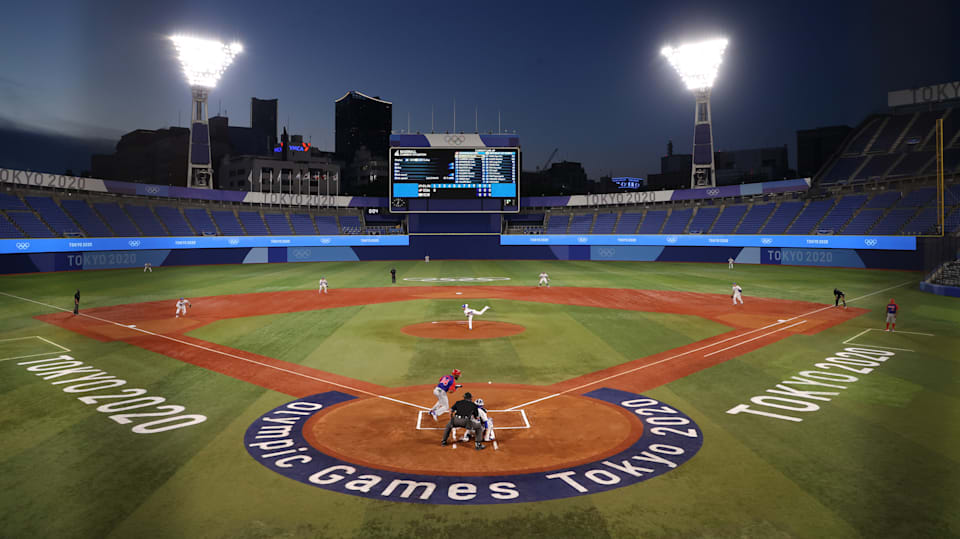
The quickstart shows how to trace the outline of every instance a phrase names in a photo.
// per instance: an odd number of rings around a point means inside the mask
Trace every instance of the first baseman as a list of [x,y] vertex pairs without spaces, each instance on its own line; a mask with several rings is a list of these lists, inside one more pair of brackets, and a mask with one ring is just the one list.
[[895,331],[896,320],[896,316],[898,311],[898,306],[892,297],[886,307],[886,327],[885,331]]
[[190,301],[184,298],[180,298],[176,304],[176,316],[178,319],[181,315],[186,316],[188,307],[193,307]]
[[433,390],[433,394],[437,397],[437,402],[429,412],[429,415],[436,421],[438,416],[450,410],[447,392],[453,393],[463,385],[454,384],[461,374],[460,369],[453,369],[451,374],[442,376],[439,381],[437,386]]
[[737,305],[738,299],[740,304],[744,304],[742,297],[742,289],[737,283],[733,283],[732,289],[732,293],[733,305]]

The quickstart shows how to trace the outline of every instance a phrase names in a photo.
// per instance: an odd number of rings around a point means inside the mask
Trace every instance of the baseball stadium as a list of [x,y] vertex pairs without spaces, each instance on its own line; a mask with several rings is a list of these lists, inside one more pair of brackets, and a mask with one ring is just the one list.
[[[329,180],[352,169],[331,159],[318,166],[306,141],[276,134],[268,157],[217,157],[215,119],[206,112],[219,76],[242,65],[250,47],[175,36],[162,45],[177,52],[190,89],[192,115],[177,184],[0,168],[0,509],[2,537],[301,537],[308,538],[447,537],[960,537],[960,155],[960,99],[921,99],[926,89],[890,93],[888,107],[860,118],[811,176],[729,182],[716,152],[710,102],[713,77],[722,78],[726,39],[663,48],[661,59],[685,82],[684,99],[696,108],[689,166],[675,188],[533,194],[523,189],[526,134],[392,130],[380,192],[351,195]],[[376,106],[387,101],[350,91],[336,103]],[[220,188],[233,175],[242,187]]]

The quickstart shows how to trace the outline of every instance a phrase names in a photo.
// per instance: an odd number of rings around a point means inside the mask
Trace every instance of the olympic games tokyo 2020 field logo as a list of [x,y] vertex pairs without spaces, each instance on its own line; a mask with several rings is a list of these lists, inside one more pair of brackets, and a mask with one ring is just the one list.
[[[703,445],[702,432],[691,418],[672,407],[650,397],[609,388],[600,388],[582,396],[618,406],[629,413],[631,420],[642,423],[642,435],[626,449],[597,461],[542,472],[459,476],[406,473],[357,464],[322,452],[308,442],[303,432],[308,420],[334,406],[352,401],[356,397],[335,391],[308,396],[277,407],[256,420],[246,431],[244,445],[251,456],[267,468],[302,483],[340,493],[374,499],[414,503],[463,505],[532,502],[586,495],[633,485],[674,470],[692,458]],[[579,460],[577,455],[570,455],[571,461]]]

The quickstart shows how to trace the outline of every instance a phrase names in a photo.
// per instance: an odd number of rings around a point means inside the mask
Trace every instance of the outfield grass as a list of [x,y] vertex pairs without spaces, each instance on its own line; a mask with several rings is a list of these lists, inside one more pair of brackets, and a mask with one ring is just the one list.
[[[606,287],[727,293],[733,279],[743,286],[745,295],[832,303],[832,288],[842,288],[853,305],[871,312],[813,336],[795,336],[647,392],[692,417],[703,431],[704,447],[691,461],[662,477],[606,493],[540,503],[466,508],[393,503],[341,495],[291,481],[254,462],[243,449],[243,433],[255,418],[290,397],[119,342],[101,343],[31,318],[52,309],[0,295],[0,340],[39,335],[70,349],[71,356],[209,419],[201,425],[153,435],[138,435],[13,361],[0,361],[0,537],[446,537],[468,534],[495,537],[960,537],[960,301],[916,291],[919,274],[908,272],[739,265],[732,272],[723,265],[599,262],[415,261],[157,268],[151,275],[133,269],[0,277],[0,291],[70,309],[74,289],[80,288],[84,307],[273,290],[312,289],[323,274],[333,288],[390,286],[389,269],[396,266],[398,278],[504,276],[510,285],[534,286],[537,273],[548,271],[554,286]],[[494,300],[487,316],[528,326],[526,334],[492,341],[430,342],[396,334],[389,326],[426,321],[457,307],[444,299],[407,302],[223,321],[193,332],[196,337],[390,386],[431,383],[449,356],[473,355],[475,371],[500,382],[547,383],[676,346],[722,330],[723,326],[688,317]],[[896,334],[871,331],[852,342],[906,348],[797,423],[726,411],[845,348],[843,342],[866,329],[883,327],[883,307],[891,296],[902,306]],[[34,353],[27,339],[0,342],[0,358]]]

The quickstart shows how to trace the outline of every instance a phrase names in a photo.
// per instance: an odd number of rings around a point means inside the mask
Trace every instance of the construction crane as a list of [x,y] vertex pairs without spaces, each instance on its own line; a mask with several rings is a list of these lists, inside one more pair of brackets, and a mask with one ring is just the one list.
[[543,171],[547,170],[548,167],[551,163],[558,152],[560,148],[555,148],[549,156],[543,165],[537,170]]

